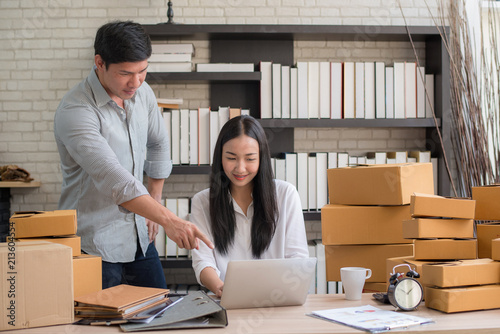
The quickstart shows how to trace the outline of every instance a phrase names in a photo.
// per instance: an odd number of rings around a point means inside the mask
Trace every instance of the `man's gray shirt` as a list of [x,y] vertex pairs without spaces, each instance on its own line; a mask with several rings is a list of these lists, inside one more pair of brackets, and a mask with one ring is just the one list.
[[119,205],[149,192],[142,183],[144,171],[149,177],[160,179],[169,177],[172,167],[167,131],[153,91],[145,81],[131,100],[125,100],[125,109],[118,106],[109,96],[99,81],[93,68],[88,77],[68,92],[63,98],[56,112],[54,122],[54,133],[60,156],[63,179],[59,209],[77,209],[78,233],[82,240],[82,250],[90,254],[101,256],[104,262],[134,262],[138,235],[143,254],[149,245],[148,233],[144,218],[129,212]]

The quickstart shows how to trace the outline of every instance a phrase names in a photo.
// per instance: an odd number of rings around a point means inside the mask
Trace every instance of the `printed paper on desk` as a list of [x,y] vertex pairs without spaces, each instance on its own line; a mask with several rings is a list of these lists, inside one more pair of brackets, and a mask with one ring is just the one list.
[[358,329],[364,330],[373,333],[378,333],[388,331],[397,328],[403,328],[412,326],[425,324],[433,322],[433,319],[413,316],[406,313],[383,310],[366,304],[365,306],[314,311],[309,315],[320,319],[332,321]]

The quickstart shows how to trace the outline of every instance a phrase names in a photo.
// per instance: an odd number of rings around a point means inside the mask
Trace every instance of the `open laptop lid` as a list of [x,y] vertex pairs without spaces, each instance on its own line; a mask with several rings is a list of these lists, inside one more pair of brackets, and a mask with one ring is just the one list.
[[223,291],[221,299],[221,305],[227,309],[269,307],[280,306],[301,305],[305,302],[310,285],[315,273],[316,265],[316,258],[289,258],[287,259],[268,259],[233,261],[229,262],[227,269]]

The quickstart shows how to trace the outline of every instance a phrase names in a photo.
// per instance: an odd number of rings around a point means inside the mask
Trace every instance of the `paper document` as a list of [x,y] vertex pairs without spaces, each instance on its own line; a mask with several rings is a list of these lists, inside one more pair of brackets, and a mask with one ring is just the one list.
[[425,324],[433,322],[433,319],[413,316],[406,312],[399,312],[383,310],[369,305],[356,307],[332,309],[315,311],[307,315],[314,317],[339,323],[358,329],[368,331],[372,333],[378,333],[388,331],[393,329]]

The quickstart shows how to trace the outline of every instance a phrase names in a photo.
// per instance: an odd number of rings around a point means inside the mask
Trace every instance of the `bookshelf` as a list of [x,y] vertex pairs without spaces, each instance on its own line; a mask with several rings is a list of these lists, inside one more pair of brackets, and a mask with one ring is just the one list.
[[[270,61],[290,66],[294,66],[294,41],[409,41],[408,33],[410,32],[413,42],[425,42],[425,71],[435,75],[435,98],[434,105],[437,122],[432,119],[344,119],[340,120],[320,119],[261,119],[261,123],[273,140],[270,145],[273,155],[283,152],[294,152],[294,129],[301,127],[322,127],[419,128],[426,128],[426,149],[431,151],[432,156],[440,158],[438,168],[438,194],[446,196],[450,194],[450,183],[442,157],[443,153],[436,127],[441,131],[445,150],[449,155],[452,151],[450,132],[451,125],[450,110],[449,58],[438,28],[434,26],[409,26],[309,25],[200,25],[180,24],[163,24],[142,25],[153,41],[180,39],[185,42],[192,40],[208,40],[210,44],[210,62],[254,63],[256,70],[261,61]],[[148,73],[146,80],[151,84],[178,83],[209,83],[210,87],[209,101],[211,106],[226,105],[241,106],[250,109],[252,117],[260,119],[260,72],[246,73],[210,73],[188,72],[186,73]],[[202,174],[210,172],[210,166],[175,166],[173,170],[174,174]],[[305,218],[316,217],[319,213],[305,213]]]

